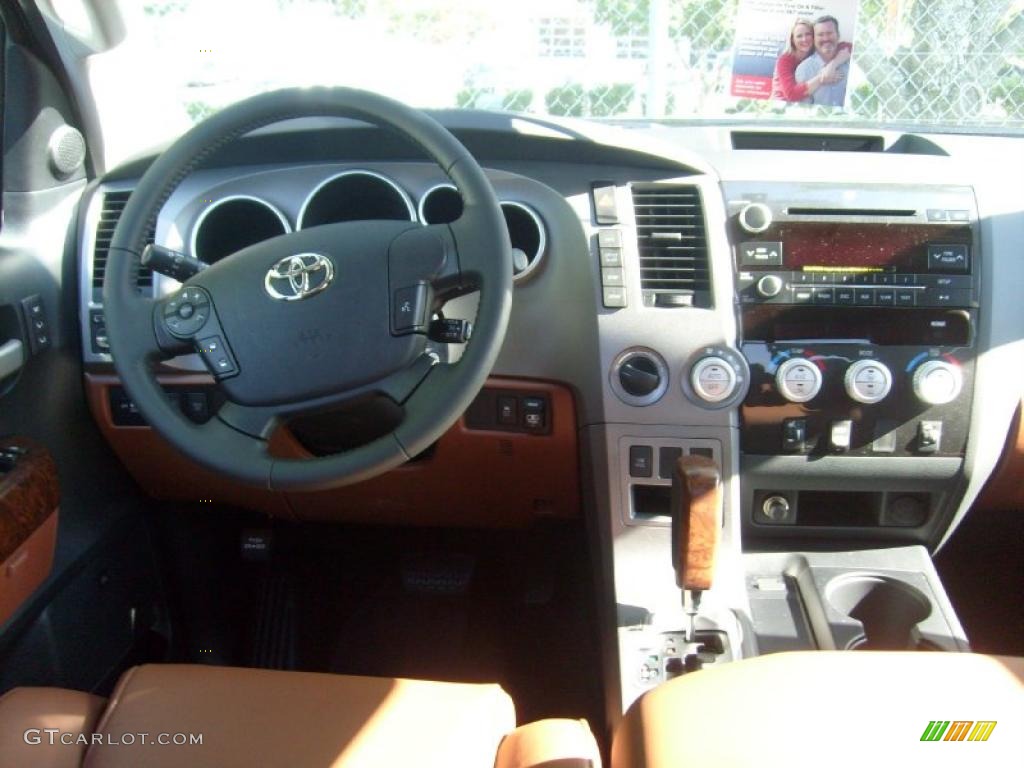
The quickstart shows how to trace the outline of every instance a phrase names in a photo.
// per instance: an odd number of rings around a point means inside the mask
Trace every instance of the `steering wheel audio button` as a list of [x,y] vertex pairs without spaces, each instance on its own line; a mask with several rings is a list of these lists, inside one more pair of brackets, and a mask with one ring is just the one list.
[[217,377],[223,377],[237,373],[237,367],[229,349],[219,336],[211,336],[198,341],[196,345],[198,352],[209,370]]

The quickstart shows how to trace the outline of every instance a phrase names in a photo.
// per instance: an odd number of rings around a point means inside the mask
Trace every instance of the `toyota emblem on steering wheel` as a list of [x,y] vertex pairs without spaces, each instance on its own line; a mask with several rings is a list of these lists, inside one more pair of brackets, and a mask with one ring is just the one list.
[[334,276],[334,266],[330,259],[320,254],[312,253],[304,253],[283,258],[273,265],[268,271],[265,278],[265,289],[272,298],[287,301],[302,300],[318,293],[328,287]]

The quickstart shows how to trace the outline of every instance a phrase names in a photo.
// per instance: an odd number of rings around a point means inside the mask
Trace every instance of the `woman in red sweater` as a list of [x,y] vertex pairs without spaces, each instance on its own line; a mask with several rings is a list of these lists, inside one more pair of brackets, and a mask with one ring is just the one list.
[[818,75],[803,83],[797,83],[795,77],[796,68],[802,61],[814,52],[814,36],[813,23],[805,19],[797,19],[794,23],[789,36],[787,46],[777,59],[772,84],[772,94],[773,98],[791,102],[801,101],[809,97],[822,85],[838,82],[843,76],[835,72],[836,67],[850,59],[851,46],[847,43],[839,43],[839,53],[834,60],[824,67]]

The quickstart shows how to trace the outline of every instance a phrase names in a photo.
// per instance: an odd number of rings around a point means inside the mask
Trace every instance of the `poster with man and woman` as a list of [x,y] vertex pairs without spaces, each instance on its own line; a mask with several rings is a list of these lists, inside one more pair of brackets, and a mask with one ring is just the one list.
[[843,108],[846,104],[855,25],[859,0],[830,0],[823,2],[800,0],[740,0],[730,91],[731,96],[748,99],[775,99],[783,102]]

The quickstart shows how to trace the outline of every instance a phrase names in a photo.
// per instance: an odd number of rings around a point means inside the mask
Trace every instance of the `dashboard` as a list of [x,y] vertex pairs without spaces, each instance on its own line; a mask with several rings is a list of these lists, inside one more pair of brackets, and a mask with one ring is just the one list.
[[[983,324],[995,307],[982,291],[999,243],[984,243],[978,184],[997,185],[928,138],[896,135],[865,144],[885,152],[813,152],[818,134],[763,132],[759,150],[756,132],[703,128],[683,137],[678,129],[620,130],[564,125],[474,113],[441,115],[486,167],[502,206],[515,254],[515,304],[506,343],[495,376],[565,385],[573,397],[571,423],[579,430],[595,425],[684,428],[709,441],[717,461],[734,461],[742,477],[739,513],[748,539],[829,539],[837,534],[936,544],[961,508],[978,355],[986,349]],[[155,243],[210,264],[255,242],[320,224],[366,218],[441,224],[459,217],[462,199],[440,169],[388,134],[355,122],[313,120],[255,132],[185,179],[166,203],[152,232]],[[106,252],[116,220],[147,159],[111,173],[89,192],[80,222],[81,308],[84,359],[90,374],[101,377],[108,434],[145,425],[111,378],[101,294]],[[605,469],[618,477],[624,525],[662,523],[667,502],[667,465],[680,447],[655,436],[620,440]],[[166,369],[169,394],[194,421],[211,418],[222,400],[200,355],[176,358]],[[545,412],[530,430],[521,398],[504,398],[501,413],[477,422],[478,431],[540,437],[561,414]],[[314,453],[345,447],[322,426],[299,431],[299,444]],[[138,289],[160,297],[176,289],[177,281],[142,269]],[[428,349],[441,362],[456,362],[461,347],[438,337]],[[889,485],[863,491],[864,467],[876,466]],[[445,308],[446,316],[473,319],[472,297]],[[912,184],[881,180],[896,165],[918,176]],[[824,179],[826,166],[844,181]]]
[[[673,615],[680,609],[669,554],[670,465],[684,452],[710,457],[722,471],[725,513],[717,597],[704,603],[710,620],[728,629],[733,649],[750,652],[750,633],[723,615],[751,602],[741,558],[749,551],[842,550],[940,544],[968,511],[1000,460],[1024,381],[1024,259],[1024,189],[999,164],[1020,153],[1020,139],[879,133],[867,141],[850,131],[586,124],[468,112],[436,114],[483,165],[501,202],[517,262],[513,306],[505,343],[487,386],[461,421],[437,445],[399,470],[355,487],[312,494],[277,493],[234,485],[190,464],[149,430],[122,389],[110,365],[101,297],[105,248],[124,202],[152,157],[124,166],[89,188],[79,221],[82,344],[90,406],[105,436],[139,482],[157,497],[181,501],[221,501],[288,518],[373,521],[425,525],[526,525],[540,518],[585,516],[600,557],[605,602],[620,614]],[[348,121],[302,120],[258,131],[229,147],[183,181],[159,213],[154,242],[210,264],[256,241],[321,223],[370,218],[437,224],[457,218],[462,199],[441,171],[414,148],[372,127]],[[290,426],[270,439],[273,450],[290,457],[340,451],[398,416],[384,409],[367,414],[335,414]],[[166,392],[193,421],[212,419],[222,401],[209,360],[188,354],[159,371]],[[159,296],[175,291],[177,282],[141,271],[138,290]],[[469,295],[444,307],[445,318],[473,321],[475,299]],[[429,348],[441,363],[458,361],[461,345],[438,336]]]

